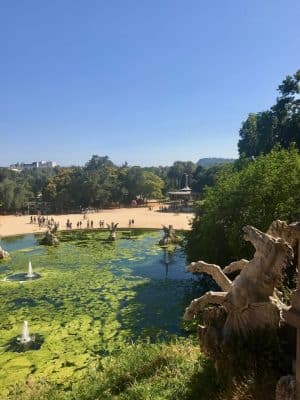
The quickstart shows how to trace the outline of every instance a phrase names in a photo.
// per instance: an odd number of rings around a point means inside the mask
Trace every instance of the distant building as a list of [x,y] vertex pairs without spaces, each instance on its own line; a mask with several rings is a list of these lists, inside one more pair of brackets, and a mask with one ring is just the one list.
[[10,168],[12,170],[18,171],[34,169],[51,168],[58,166],[58,165],[56,162],[52,161],[35,161],[31,163],[18,163],[10,165],[9,169]]
[[169,205],[169,209],[170,211],[174,210],[185,211],[192,211],[192,191],[190,187],[188,185],[188,174],[185,174],[185,186],[182,188],[176,191],[172,191],[168,192],[168,195],[170,200]]

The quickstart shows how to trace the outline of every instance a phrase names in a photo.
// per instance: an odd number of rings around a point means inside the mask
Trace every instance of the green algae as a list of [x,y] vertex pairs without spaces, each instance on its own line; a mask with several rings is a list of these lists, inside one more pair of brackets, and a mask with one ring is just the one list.
[[[87,368],[96,367],[102,358],[123,348],[129,343],[141,336],[180,333],[180,318],[188,295],[191,299],[194,295],[190,290],[193,282],[184,275],[185,260],[183,254],[178,253],[172,269],[173,276],[167,280],[163,263],[163,251],[157,244],[161,234],[156,231],[147,231],[123,232],[118,232],[118,239],[116,243],[107,242],[107,232],[95,231],[76,231],[59,233],[60,246],[54,247],[38,246],[38,237],[30,235],[8,240],[5,244],[11,254],[11,259],[1,263],[0,280],[8,275],[26,271],[29,259],[32,263],[33,270],[41,275],[40,279],[28,282],[0,282],[0,389],[5,391],[9,386],[32,376],[37,379],[46,377],[58,384],[79,380]],[[21,333],[24,320],[29,320],[30,334],[37,334],[44,339],[39,350],[29,350],[24,353],[18,353],[8,350],[8,344]]]

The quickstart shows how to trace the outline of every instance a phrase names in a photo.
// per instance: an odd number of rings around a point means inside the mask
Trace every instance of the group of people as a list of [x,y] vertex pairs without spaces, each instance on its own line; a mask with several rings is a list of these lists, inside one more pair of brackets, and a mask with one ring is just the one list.
[[165,212],[169,211],[169,208],[166,206],[160,206],[159,209],[160,212]]
[[59,227],[59,222],[55,222],[54,218],[53,217],[49,218],[41,215],[37,216],[31,216],[30,219],[30,223],[33,224],[38,224],[39,228],[43,227],[47,227],[49,229],[56,228],[56,231]]
[[[36,223],[38,223],[39,227],[46,227],[49,229],[56,228],[56,231],[59,227],[59,222],[55,222],[54,218],[53,217],[49,218],[41,215],[37,216],[31,216],[30,218],[30,222],[31,224]],[[93,220],[88,219],[86,214],[84,214],[83,219],[86,220],[86,229],[92,229],[94,228],[94,224]],[[72,223],[69,218],[68,220],[67,218],[66,224],[66,228],[68,229],[72,229]],[[99,221],[99,228],[105,228],[105,221],[101,219]],[[82,229],[83,221],[78,221],[76,224],[77,229]],[[129,219],[129,224],[128,222],[129,227],[133,227],[135,222],[134,219]]]
[[[86,229],[93,229],[94,227],[94,221],[92,220],[87,219],[85,215],[83,218],[85,221],[86,219]],[[68,229],[72,229],[72,222],[68,219],[66,223],[67,230]],[[77,229],[82,229],[83,222],[82,221],[78,221],[76,224]],[[99,226],[100,228],[104,228],[105,221],[103,220],[99,220]]]

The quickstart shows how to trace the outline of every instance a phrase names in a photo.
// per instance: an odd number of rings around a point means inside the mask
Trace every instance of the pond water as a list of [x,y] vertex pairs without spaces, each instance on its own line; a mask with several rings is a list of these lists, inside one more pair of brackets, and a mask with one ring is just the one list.
[[[43,247],[38,244],[38,237],[33,235],[2,239],[2,247],[11,253],[11,258],[0,263],[0,376],[0,387],[5,388],[32,375],[37,378],[45,377],[58,383],[63,383],[70,378],[77,379],[89,368],[95,368],[101,358],[142,337],[148,337],[152,340],[185,334],[182,324],[182,317],[184,309],[194,297],[201,295],[206,288],[203,282],[185,271],[186,260],[183,252],[179,247],[168,251],[160,248],[157,244],[163,233],[155,231],[118,232],[117,242],[111,243],[106,241],[108,233],[97,231],[76,231],[59,233],[60,245],[56,247]],[[30,350],[23,353],[14,352],[9,345],[13,338],[20,336],[24,320],[28,320],[30,332],[42,338],[42,346],[37,350]],[[3,282],[5,276],[26,272],[30,260],[34,271],[41,275],[41,279],[25,282]]]

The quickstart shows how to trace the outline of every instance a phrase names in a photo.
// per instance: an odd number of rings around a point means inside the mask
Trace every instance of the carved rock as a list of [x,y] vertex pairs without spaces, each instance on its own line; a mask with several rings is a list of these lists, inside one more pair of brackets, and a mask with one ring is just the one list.
[[296,400],[296,381],[295,377],[291,375],[289,375],[281,377],[277,384],[276,389],[276,400]]
[[57,228],[55,230],[53,229],[48,229],[48,230],[45,235],[40,241],[39,243],[42,245],[46,245],[51,246],[59,244],[59,240],[58,239],[55,235]]
[[4,259],[9,257],[10,255],[8,252],[3,249],[2,248],[0,245],[0,259]]
[[116,223],[111,222],[111,224],[107,224],[107,225],[109,232],[109,236],[108,240],[111,241],[115,241],[116,239],[116,232],[118,224],[119,223],[114,224]]
[[[223,292],[208,292],[201,297],[192,301],[190,305],[185,311],[184,318],[190,320],[212,303],[220,305],[225,309],[227,316],[221,331],[224,338],[231,333],[244,335],[253,330],[259,328],[272,327],[277,328],[280,322],[282,311],[287,306],[278,298],[276,287],[281,281],[282,273],[293,253],[291,245],[281,237],[275,237],[270,234],[262,232],[251,226],[243,227],[245,240],[250,241],[256,249],[254,256],[250,261],[242,260],[231,264],[223,270],[218,266],[200,261],[192,263],[187,267],[188,271],[195,273],[206,273],[212,276]],[[241,270],[240,274],[232,281],[225,275],[224,271],[229,273],[237,270]]]
[[172,244],[176,244],[180,242],[180,239],[176,234],[175,230],[172,225],[167,226],[163,225],[164,237],[159,241],[159,245],[162,246],[166,246]]

